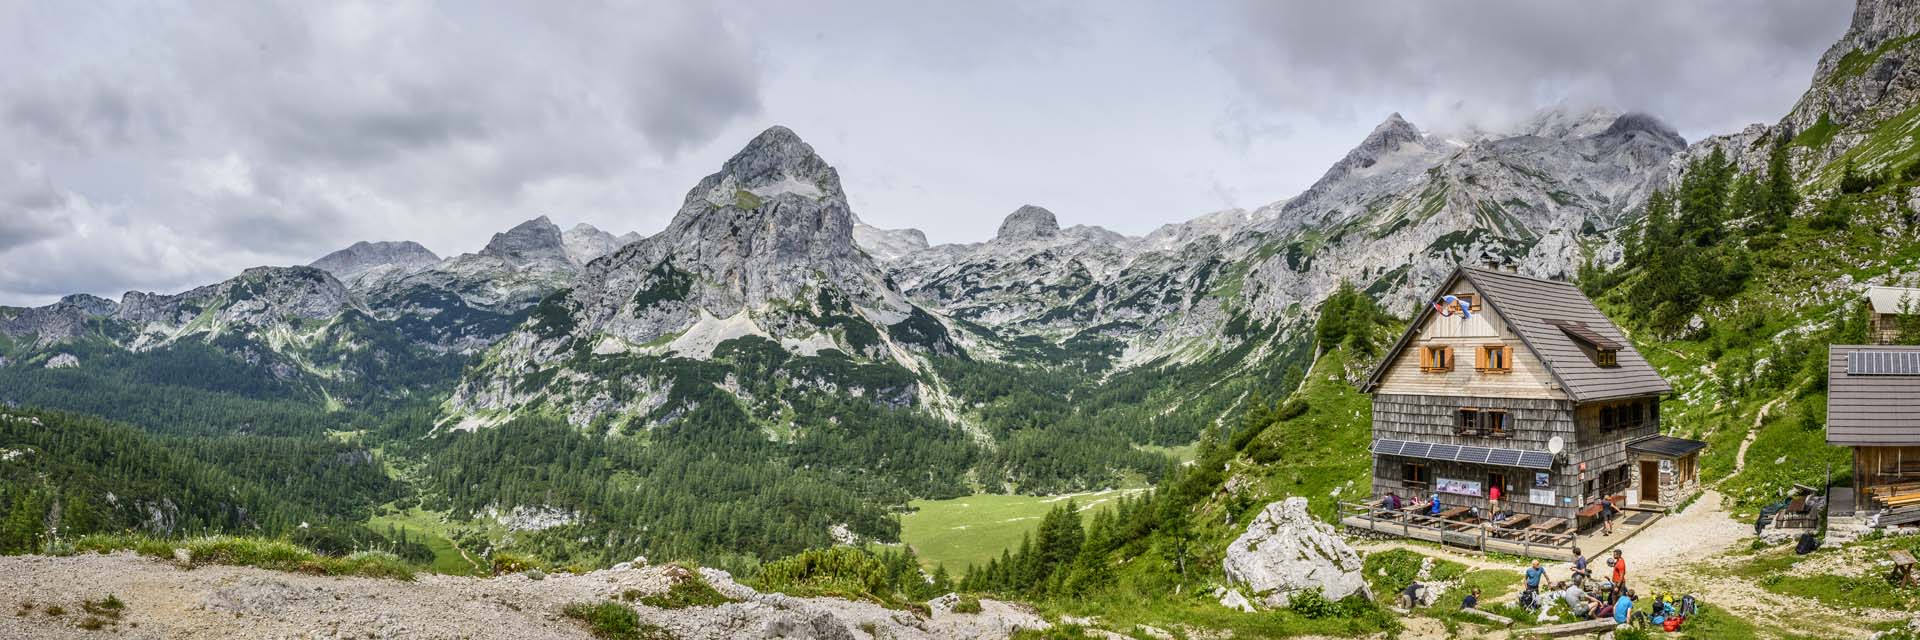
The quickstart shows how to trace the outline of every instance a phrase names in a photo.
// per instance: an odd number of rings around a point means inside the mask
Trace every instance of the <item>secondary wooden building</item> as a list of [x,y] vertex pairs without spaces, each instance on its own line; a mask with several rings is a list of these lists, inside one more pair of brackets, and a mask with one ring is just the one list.
[[1896,344],[1899,340],[1901,331],[1899,324],[1899,317],[1920,313],[1920,289],[1901,287],[1869,286],[1866,293],[1871,311],[1869,322],[1869,339],[1878,344]]
[[1882,507],[1907,508],[1920,506],[1920,346],[1872,345],[1833,345],[1829,347],[1829,371],[1827,421],[1827,443],[1853,449],[1852,477],[1859,505],[1870,510]]
[[1573,285],[1485,269],[1458,269],[1432,297],[1458,303],[1425,307],[1362,387],[1372,395],[1373,496],[1397,495],[1406,503],[1437,493],[1445,506],[1488,508],[1494,488],[1499,488],[1502,510],[1530,515],[1534,522],[1557,519],[1577,524],[1580,511],[1606,496],[1626,504],[1673,505],[1698,490],[1697,456],[1704,443],[1660,435],[1659,400],[1672,389],[1629,344],[1622,332]]

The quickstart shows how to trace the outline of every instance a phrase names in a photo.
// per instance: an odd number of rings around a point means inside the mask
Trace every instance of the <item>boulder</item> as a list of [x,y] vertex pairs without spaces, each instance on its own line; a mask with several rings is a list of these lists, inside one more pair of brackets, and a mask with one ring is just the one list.
[[1364,578],[1361,557],[1335,533],[1332,527],[1313,518],[1308,511],[1307,498],[1293,497],[1269,505],[1255,518],[1246,531],[1228,547],[1223,564],[1224,573],[1230,585],[1242,587],[1252,595],[1256,605],[1272,608],[1287,607],[1295,593],[1318,587],[1328,600],[1339,600],[1355,594],[1371,597]]

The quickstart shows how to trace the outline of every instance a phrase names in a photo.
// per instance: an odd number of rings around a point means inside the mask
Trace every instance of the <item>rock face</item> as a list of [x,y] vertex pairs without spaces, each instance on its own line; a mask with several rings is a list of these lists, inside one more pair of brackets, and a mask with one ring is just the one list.
[[58,353],[47,361],[44,367],[48,369],[53,369],[76,368],[81,365],[77,357],[68,353]]
[[118,307],[115,302],[85,294],[68,295],[52,305],[34,308],[0,308],[0,335],[19,338],[28,338],[35,347],[51,346],[60,342],[86,335],[89,322],[112,316]]
[[1229,583],[1250,593],[1258,605],[1270,608],[1286,608],[1295,593],[1318,587],[1328,600],[1338,600],[1354,594],[1371,597],[1364,578],[1361,557],[1334,533],[1332,527],[1313,518],[1307,511],[1307,498],[1293,497],[1268,505],[1227,549],[1222,568]]
[[136,292],[125,293],[112,318],[130,327],[135,335],[127,346],[137,350],[154,347],[189,336],[231,334],[254,335],[265,341],[278,331],[300,331],[300,326],[327,321],[351,310],[371,316],[371,311],[337,279],[325,271],[311,267],[255,267],[230,280],[171,295]]
[[[583,269],[567,293],[542,304],[532,321],[500,340],[488,357],[489,367],[469,374],[449,403],[456,413],[512,411],[543,399],[581,425],[612,414],[640,416],[659,406],[675,382],[668,376],[635,373],[631,379],[584,371],[592,358],[619,355],[709,359],[720,346],[742,339],[763,338],[789,353],[811,356],[829,349],[862,361],[911,363],[914,351],[954,351],[942,322],[908,302],[873,258],[854,244],[854,221],[836,171],[789,129],[775,126],[758,136],[691,191],[667,229],[596,260]],[[518,383],[533,374],[598,389],[554,397],[545,388]],[[914,401],[914,391],[903,397],[892,391],[877,400],[899,407]]]
[[854,223],[853,234],[855,243],[875,259],[884,262],[894,260],[929,247],[928,241],[924,233],[916,229],[883,229],[865,224],[856,218]]
[[543,298],[569,285],[581,269],[569,252],[560,229],[543,215],[495,235],[480,252],[459,255],[404,277],[382,283],[366,293],[368,303],[382,320],[393,321],[410,340],[438,350],[475,353],[491,345],[522,319],[525,313]]
[[599,257],[610,253],[640,238],[637,234],[633,233],[617,236],[585,223],[580,223],[562,233],[563,243],[570,258],[579,265],[584,265]]
[[1021,242],[1051,238],[1059,234],[1060,228],[1054,214],[1049,210],[1033,205],[1024,205],[1005,218],[997,233],[996,239],[1002,242]]
[[329,254],[313,262],[309,266],[327,271],[354,291],[364,291],[390,280],[400,278],[430,267],[440,262],[440,258],[424,247],[412,241],[386,242],[359,241],[348,247]]

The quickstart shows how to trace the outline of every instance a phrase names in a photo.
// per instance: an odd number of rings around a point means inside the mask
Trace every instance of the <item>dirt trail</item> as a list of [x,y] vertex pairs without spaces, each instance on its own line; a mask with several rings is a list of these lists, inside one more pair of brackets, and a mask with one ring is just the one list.
[[1737,452],[1735,469],[1732,473],[1737,475],[1743,471],[1746,465],[1746,458],[1748,450],[1757,438],[1762,424],[1773,408],[1786,400],[1784,396],[1762,406],[1757,413],[1752,425],[1743,440]]

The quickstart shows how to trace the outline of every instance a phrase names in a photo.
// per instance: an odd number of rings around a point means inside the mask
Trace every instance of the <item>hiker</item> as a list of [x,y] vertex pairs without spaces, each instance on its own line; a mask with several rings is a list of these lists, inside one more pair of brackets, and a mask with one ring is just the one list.
[[1625,589],[1612,608],[1612,615],[1616,624],[1627,624],[1631,617],[1631,612],[1634,602],[1634,593],[1632,589]]
[[1489,507],[1489,512],[1496,515],[1499,513],[1500,503],[1502,496],[1502,491],[1500,486],[1496,485],[1491,485],[1488,493]]
[[1399,598],[1403,604],[1402,607],[1410,610],[1419,606],[1423,600],[1423,593],[1427,587],[1417,582],[1413,582],[1402,592]]
[[1612,569],[1612,581],[1616,589],[1626,589],[1627,564],[1624,558],[1621,550],[1617,548],[1613,550],[1612,557],[1608,559],[1608,564]]
[[1384,509],[1390,512],[1396,512],[1400,510],[1402,506],[1401,501],[1397,494],[1389,494],[1385,497],[1383,505]]
[[1427,515],[1432,516],[1438,516],[1443,509],[1440,497],[1437,493],[1433,493],[1430,498],[1427,511]]
[[1576,546],[1573,550],[1575,557],[1572,564],[1572,578],[1575,584],[1584,584],[1591,576],[1588,559],[1584,555],[1583,551]]
[[1529,591],[1537,590],[1547,578],[1547,574],[1542,565],[1540,560],[1536,559],[1532,561],[1530,568],[1525,573],[1525,579],[1526,589]]
[[1610,536],[1614,531],[1614,522],[1615,518],[1621,511],[1614,505],[1612,501],[1603,497],[1600,501],[1601,503],[1600,515],[1603,521],[1604,531],[1603,535]]
[[1598,605],[1601,601],[1582,590],[1578,584],[1563,581],[1557,585],[1555,595],[1566,604],[1569,611],[1576,616],[1582,616],[1591,611],[1595,605]]
[[1480,599],[1481,589],[1475,588],[1463,599],[1461,609],[1476,609]]

